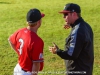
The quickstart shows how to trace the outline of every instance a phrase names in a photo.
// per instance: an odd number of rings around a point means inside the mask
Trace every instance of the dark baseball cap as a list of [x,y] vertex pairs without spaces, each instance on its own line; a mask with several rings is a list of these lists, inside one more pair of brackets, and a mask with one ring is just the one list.
[[73,3],[69,3],[67,4],[66,4],[63,11],[59,12],[60,13],[64,13],[62,14],[72,12],[81,13],[81,10],[79,5]]
[[34,8],[35,9],[30,9],[27,14],[27,18],[26,16],[27,20],[27,22],[32,23],[39,21],[41,18],[45,16],[45,14],[41,13],[38,9]]

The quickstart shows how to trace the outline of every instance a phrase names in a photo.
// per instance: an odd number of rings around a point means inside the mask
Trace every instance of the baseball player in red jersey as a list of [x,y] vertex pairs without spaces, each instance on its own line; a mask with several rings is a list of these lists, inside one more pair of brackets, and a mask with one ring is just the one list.
[[17,31],[8,38],[10,39],[8,39],[11,46],[16,52],[18,55],[18,64],[15,66],[14,71],[14,75],[37,75],[39,70],[40,72],[43,68],[43,61],[44,61],[43,57],[43,53],[44,43],[42,39],[37,35],[37,31],[38,29],[41,25],[41,18],[45,16],[45,15],[41,13],[38,9],[34,8],[35,9],[30,9],[28,13],[27,14],[27,22],[28,26],[25,28],[23,28]]

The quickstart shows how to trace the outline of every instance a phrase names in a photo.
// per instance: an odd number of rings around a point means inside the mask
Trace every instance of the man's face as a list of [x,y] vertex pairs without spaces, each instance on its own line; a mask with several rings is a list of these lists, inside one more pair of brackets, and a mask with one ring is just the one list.
[[66,23],[66,25],[68,25],[73,24],[73,20],[74,18],[73,13],[64,13],[64,19]]

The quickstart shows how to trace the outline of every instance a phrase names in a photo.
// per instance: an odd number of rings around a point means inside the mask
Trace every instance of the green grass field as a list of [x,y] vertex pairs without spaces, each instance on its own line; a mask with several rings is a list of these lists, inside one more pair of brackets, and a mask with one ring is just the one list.
[[[63,60],[59,57],[56,55],[51,54],[48,49],[48,47],[52,45],[52,42],[54,42],[62,49],[64,49],[65,39],[68,35],[70,31],[70,28],[69,30],[65,30],[63,27],[64,23],[63,15],[60,15],[58,12],[62,10],[65,4],[71,2],[76,3],[80,5],[82,10],[82,17],[83,17],[85,21],[89,23],[93,29],[94,35],[94,51],[95,57],[94,66],[93,75],[99,75],[100,73],[100,43],[100,25],[99,27],[100,21],[100,1],[98,0],[88,0],[90,1],[84,0],[0,0],[0,75],[11,75],[13,74],[13,70],[15,66],[17,63],[17,55],[11,48],[7,40],[10,35],[14,32],[19,29],[27,26],[26,21],[26,17],[27,11],[31,8],[37,8],[41,10],[42,12],[46,14],[46,15],[42,20],[42,25],[38,32],[38,35],[42,38],[43,38],[45,44],[44,49],[44,53],[45,65],[43,71],[45,73],[39,73],[39,75],[64,75],[63,73],[61,74],[62,71],[63,72],[65,71],[64,60]],[[60,72],[59,74],[55,72]]]

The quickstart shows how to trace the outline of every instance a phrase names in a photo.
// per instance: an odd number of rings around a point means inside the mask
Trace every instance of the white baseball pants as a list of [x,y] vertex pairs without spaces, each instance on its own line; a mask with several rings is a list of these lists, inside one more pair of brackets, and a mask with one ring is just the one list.
[[19,64],[17,64],[14,69],[14,74],[12,75],[32,75],[32,73],[31,72],[27,72],[23,71]]

